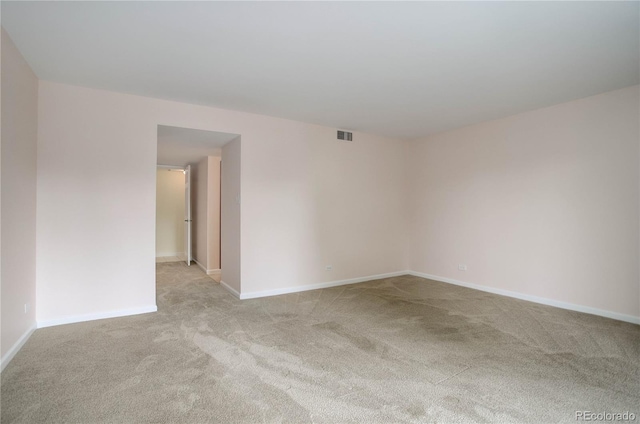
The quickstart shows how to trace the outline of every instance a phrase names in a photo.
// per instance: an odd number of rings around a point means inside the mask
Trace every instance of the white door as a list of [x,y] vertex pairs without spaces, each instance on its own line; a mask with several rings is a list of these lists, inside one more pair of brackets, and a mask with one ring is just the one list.
[[185,248],[186,262],[189,267],[192,259],[192,251],[191,253],[192,242],[191,244],[192,235],[191,202],[191,168],[189,164],[185,169],[185,218],[184,222],[185,222],[184,228],[185,234],[184,241],[185,239]]

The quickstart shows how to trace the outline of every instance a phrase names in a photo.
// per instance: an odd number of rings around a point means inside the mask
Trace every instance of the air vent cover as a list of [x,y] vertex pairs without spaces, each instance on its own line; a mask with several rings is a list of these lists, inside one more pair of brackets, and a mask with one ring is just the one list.
[[340,140],[348,141],[352,141],[352,133],[350,132],[342,131],[338,130],[337,133],[337,139]]

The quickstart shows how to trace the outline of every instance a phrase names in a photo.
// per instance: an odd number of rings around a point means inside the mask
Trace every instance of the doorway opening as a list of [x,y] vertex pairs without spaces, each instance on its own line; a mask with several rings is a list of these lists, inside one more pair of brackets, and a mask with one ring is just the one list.
[[222,240],[224,232],[222,222],[222,150],[225,145],[239,139],[239,135],[212,131],[158,125],[157,151],[156,232],[156,263],[181,262],[186,266],[199,268],[214,280],[220,283],[222,275]]
[[187,173],[187,169],[178,166],[158,165],[156,173],[156,263],[184,261],[189,266],[191,260],[190,241],[191,229],[187,228],[190,223],[190,204]]

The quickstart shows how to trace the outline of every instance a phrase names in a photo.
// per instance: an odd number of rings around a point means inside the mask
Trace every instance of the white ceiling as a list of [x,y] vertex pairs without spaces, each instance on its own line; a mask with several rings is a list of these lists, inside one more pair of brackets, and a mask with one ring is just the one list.
[[1,2],[2,24],[41,79],[276,116],[340,128],[406,138],[413,138],[640,83],[639,2],[204,2]]
[[218,132],[158,125],[158,132],[157,164],[184,167],[187,165],[196,163],[206,156],[220,156],[222,146],[239,136],[238,134],[233,134]]

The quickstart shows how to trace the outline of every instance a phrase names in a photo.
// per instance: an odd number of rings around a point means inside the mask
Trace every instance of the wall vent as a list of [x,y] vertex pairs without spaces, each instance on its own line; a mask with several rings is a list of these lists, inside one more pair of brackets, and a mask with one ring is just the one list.
[[352,133],[350,132],[342,131],[338,130],[337,133],[337,139],[340,140],[348,141],[352,141]]

